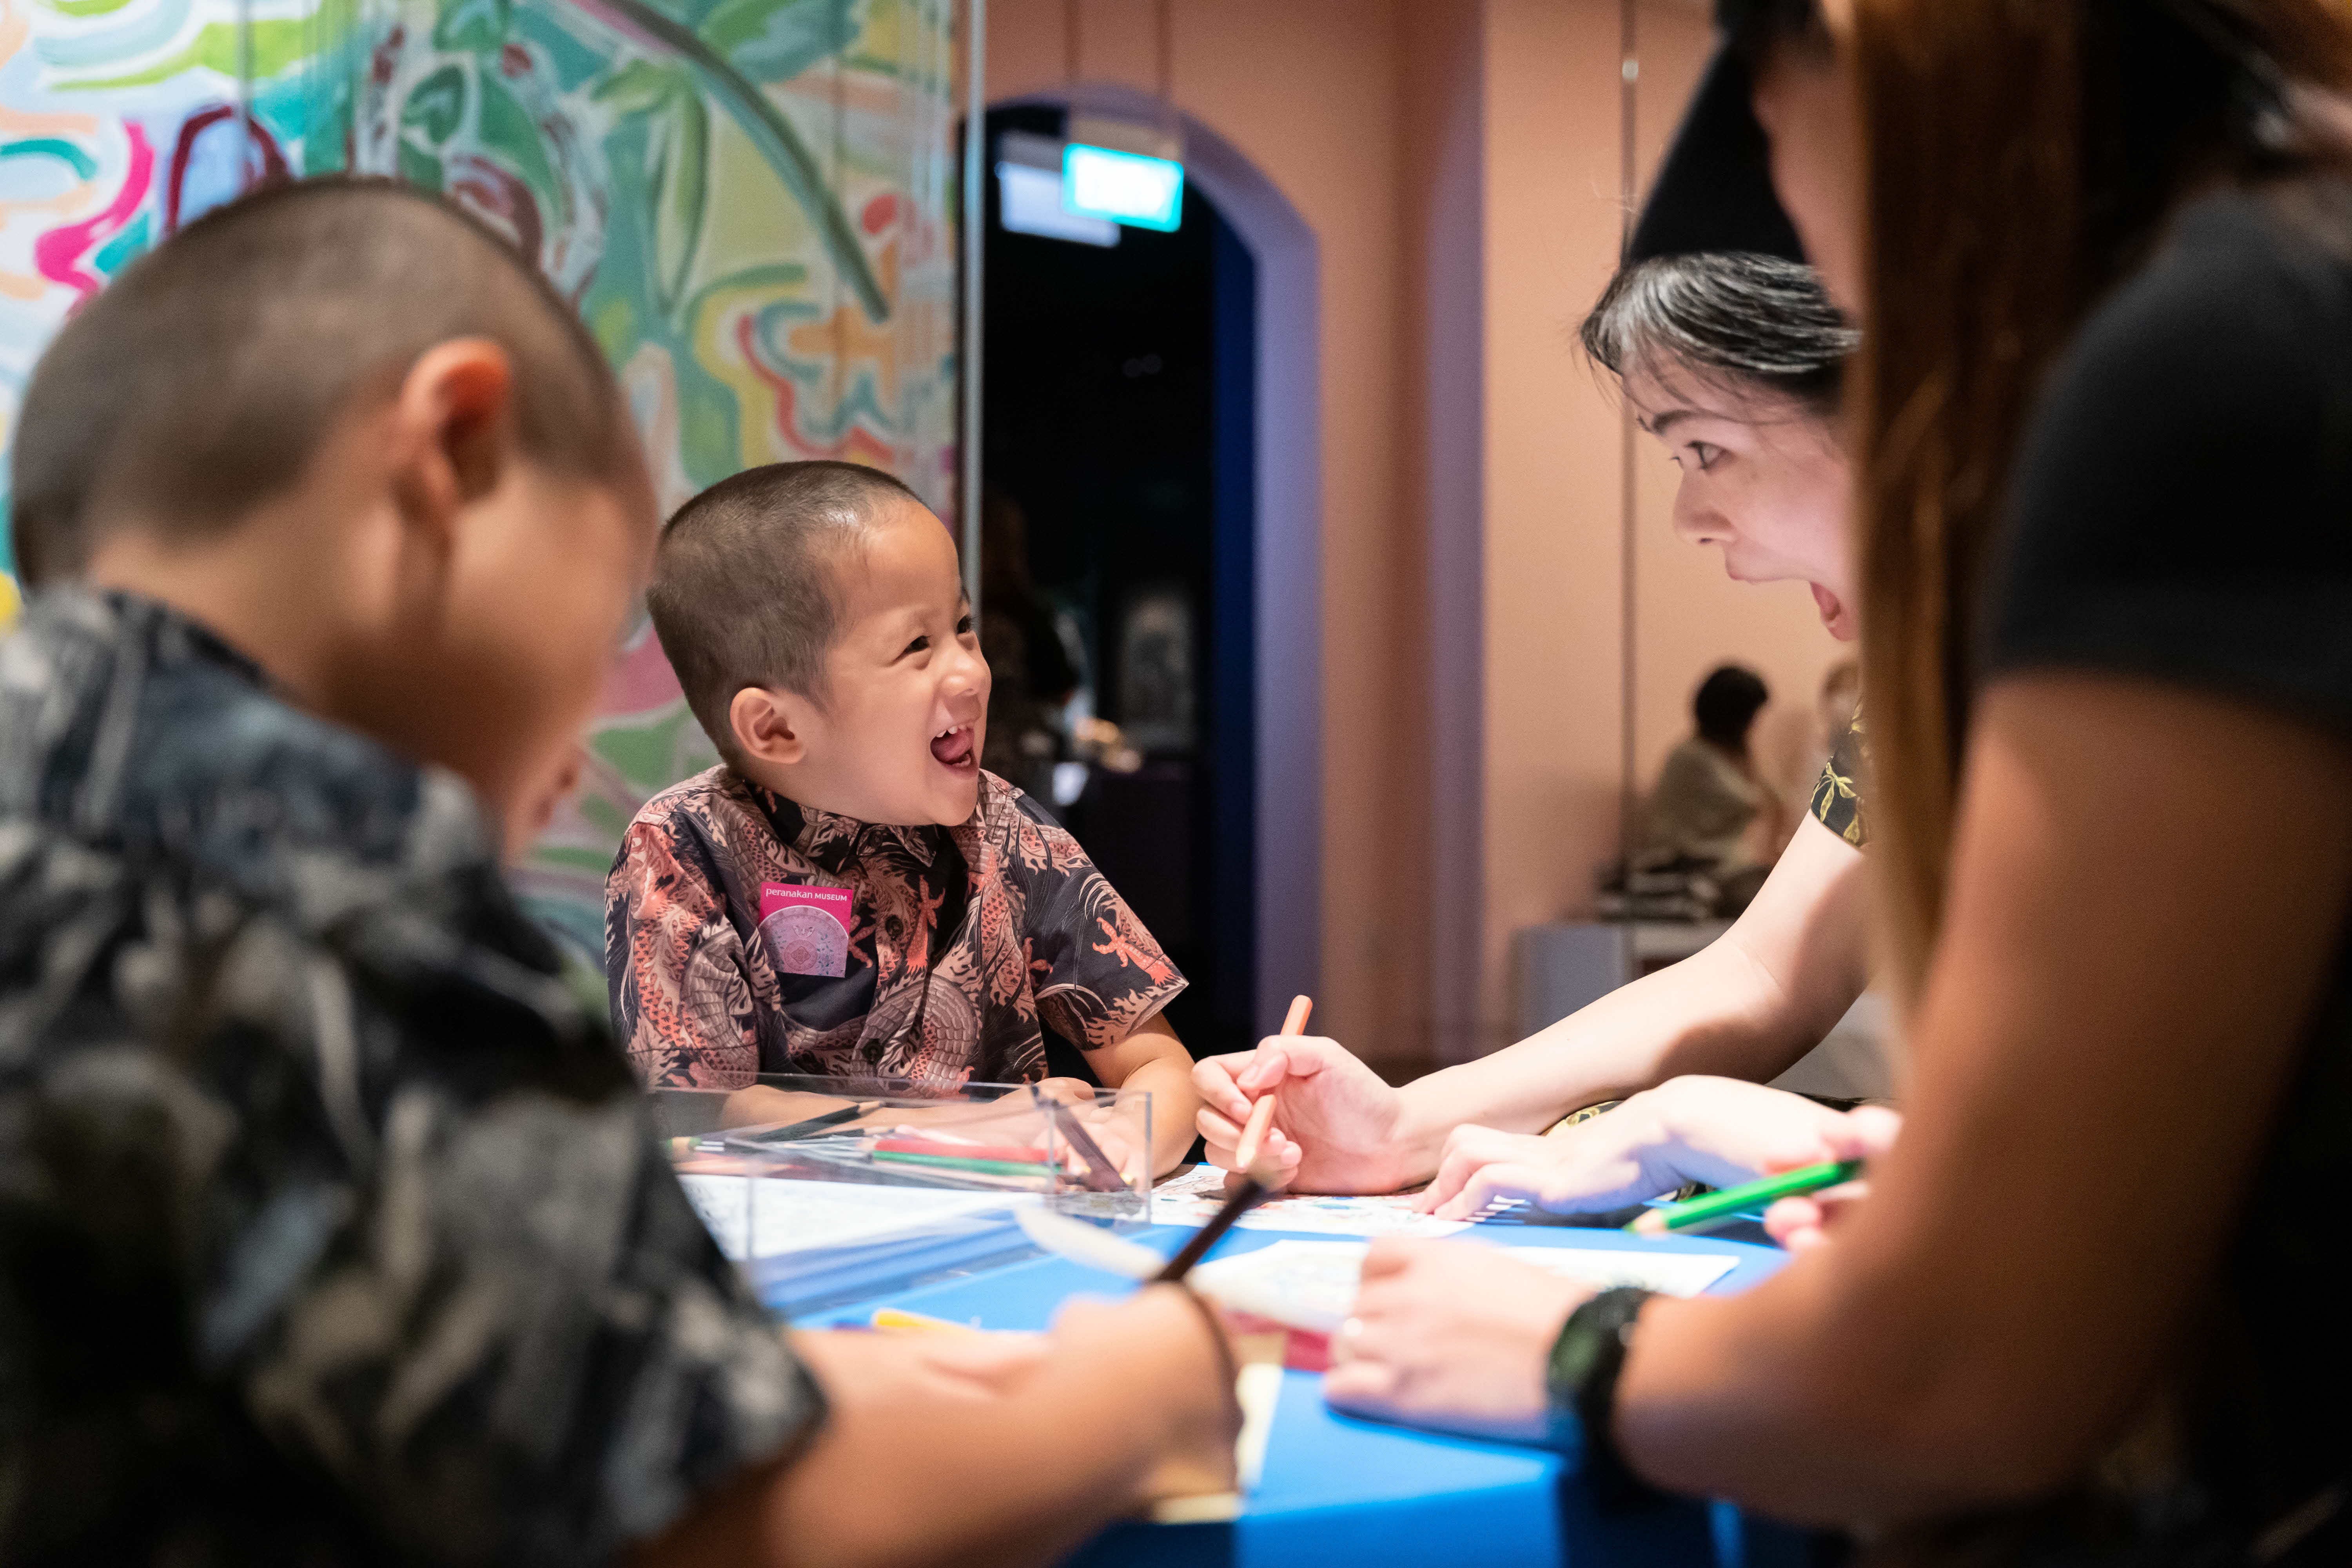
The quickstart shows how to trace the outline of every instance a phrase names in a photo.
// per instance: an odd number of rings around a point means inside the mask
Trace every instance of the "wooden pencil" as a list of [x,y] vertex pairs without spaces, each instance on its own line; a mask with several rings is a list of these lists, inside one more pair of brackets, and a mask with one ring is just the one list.
[[[1255,1103],[1238,1141],[1235,1151],[1235,1165],[1245,1172],[1255,1163],[1265,1136],[1270,1126],[1276,1109],[1276,1094],[1270,1089]],[[1295,997],[1280,1032],[1283,1037],[1295,1037],[1302,1035],[1313,1005],[1308,996],[1301,994]]]

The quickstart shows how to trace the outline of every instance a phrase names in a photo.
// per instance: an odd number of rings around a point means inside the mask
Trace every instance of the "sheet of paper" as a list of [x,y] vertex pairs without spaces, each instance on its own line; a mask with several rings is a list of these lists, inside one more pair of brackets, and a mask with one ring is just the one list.
[[[1195,1286],[1222,1303],[1301,1328],[1328,1332],[1345,1321],[1356,1296],[1365,1242],[1284,1240],[1254,1251],[1202,1264],[1192,1273]],[[1697,1295],[1736,1267],[1737,1258],[1728,1255],[1673,1253],[1649,1250],[1516,1247],[1504,1248],[1510,1256],[1555,1275],[1602,1289],[1629,1285],[1677,1296]]]
[[[1365,1237],[1447,1236],[1466,1228],[1466,1222],[1440,1220],[1413,1212],[1412,1195],[1329,1196],[1285,1194],[1265,1201],[1244,1215],[1238,1223],[1241,1228],[1291,1231]],[[1153,1223],[1196,1226],[1205,1224],[1223,1205],[1225,1172],[1203,1163],[1158,1184],[1152,1195]]]
[[970,1224],[976,1215],[1035,1202],[1034,1194],[959,1191],[863,1184],[760,1179],[755,1193],[751,1177],[737,1174],[682,1173],[679,1180],[700,1217],[727,1255],[737,1261],[787,1253],[896,1244]]

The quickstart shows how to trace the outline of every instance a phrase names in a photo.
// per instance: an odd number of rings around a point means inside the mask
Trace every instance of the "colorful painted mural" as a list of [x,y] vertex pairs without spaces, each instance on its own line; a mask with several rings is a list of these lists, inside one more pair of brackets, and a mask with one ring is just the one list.
[[[782,458],[835,455],[890,468],[947,513],[954,462],[951,0],[0,0],[0,439],[43,342],[76,304],[148,244],[255,181],[344,168],[398,176],[444,191],[512,237],[577,305],[627,388],[667,506],[743,466]],[[553,925],[592,949],[601,944],[603,876],[625,824],[646,795],[713,760],[647,627],[633,631],[589,743],[584,784],[521,872],[525,894]]]

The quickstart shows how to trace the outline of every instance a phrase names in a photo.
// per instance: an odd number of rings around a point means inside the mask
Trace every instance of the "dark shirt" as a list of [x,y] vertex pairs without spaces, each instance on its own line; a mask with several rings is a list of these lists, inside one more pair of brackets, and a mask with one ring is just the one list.
[[166,1564],[429,1563],[596,1563],[672,1523],[697,1496],[788,1451],[823,1414],[818,1392],[698,1222],[670,1171],[622,1056],[562,983],[554,952],[510,900],[464,786],[273,698],[257,669],[203,629],[150,602],[68,592],[44,596],[0,647],[0,1563]]
[[[2331,184],[2209,197],[2185,212],[2156,258],[2099,309],[2053,370],[2021,453],[2006,530],[1995,554],[1979,646],[1983,677],[2049,669],[2097,671],[2194,688],[2352,739],[2352,247],[2319,243],[2316,232],[2352,237],[2352,193]],[[2242,1522],[2270,1519],[2345,1476],[2352,1457],[2352,1339],[2343,1332],[2339,1268],[2352,1247],[2352,1212],[2331,1198],[2352,1184],[2352,969],[2341,959],[2306,1026],[2298,1070],[2259,1169],[2245,1184],[2241,1223],[2214,1280],[2211,1306],[2179,1352],[2171,1381],[2186,1413],[2189,1471],[2196,1489]]]

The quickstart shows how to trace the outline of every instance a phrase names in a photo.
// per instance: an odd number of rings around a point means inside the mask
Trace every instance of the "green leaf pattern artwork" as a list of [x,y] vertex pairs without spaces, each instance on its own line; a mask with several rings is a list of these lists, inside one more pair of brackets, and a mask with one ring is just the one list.
[[[303,0],[241,10],[236,0],[0,0],[0,441],[41,347],[72,307],[159,237],[257,181],[343,169],[395,176],[439,189],[511,237],[577,307],[626,389],[666,508],[744,466],[803,457],[843,457],[890,469],[946,513],[954,458],[952,0]],[[584,784],[518,874],[525,897],[560,932],[601,950],[603,873],[627,820],[646,796],[715,760],[642,616],[623,649],[584,752]],[[0,617],[15,605],[14,584],[0,574]]]

